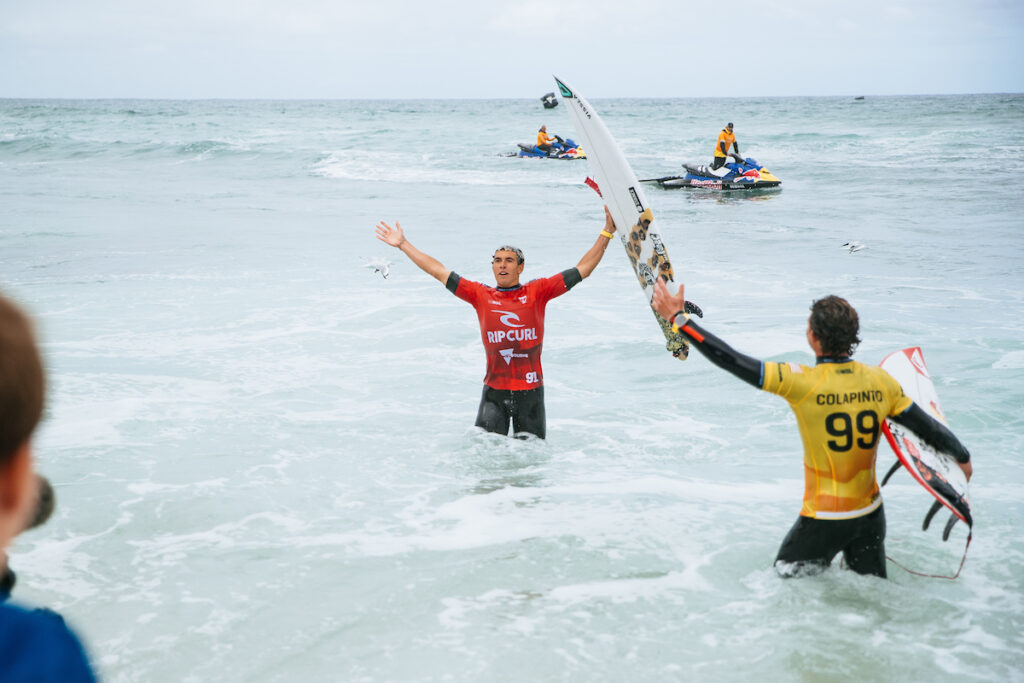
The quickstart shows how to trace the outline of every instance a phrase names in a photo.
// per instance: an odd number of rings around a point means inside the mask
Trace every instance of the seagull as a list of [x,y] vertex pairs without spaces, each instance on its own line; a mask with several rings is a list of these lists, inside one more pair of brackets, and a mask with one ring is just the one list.
[[383,258],[374,258],[369,260],[368,260],[363,263],[364,267],[371,269],[375,273],[380,272],[386,280],[388,276],[391,262]]
[[861,243],[855,241],[843,243],[842,247],[847,248],[850,253],[862,250],[867,248],[867,246]]

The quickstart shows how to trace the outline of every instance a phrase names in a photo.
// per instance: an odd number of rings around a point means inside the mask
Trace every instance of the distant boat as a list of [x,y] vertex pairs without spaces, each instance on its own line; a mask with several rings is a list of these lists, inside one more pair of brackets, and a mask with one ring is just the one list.
[[857,96],[853,99],[858,100],[863,100],[866,98],[863,96]]
[[550,109],[554,108],[558,105],[558,101],[556,97],[554,92],[549,92],[542,97],[541,100],[545,109]]

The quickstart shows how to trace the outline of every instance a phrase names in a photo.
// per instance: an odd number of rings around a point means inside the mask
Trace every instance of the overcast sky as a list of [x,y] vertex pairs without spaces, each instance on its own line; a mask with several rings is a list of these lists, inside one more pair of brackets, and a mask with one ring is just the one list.
[[551,73],[585,88],[590,97],[680,97],[1024,92],[1024,0],[785,0],[736,2],[675,0],[0,0],[0,97],[131,98],[533,98],[553,89]]

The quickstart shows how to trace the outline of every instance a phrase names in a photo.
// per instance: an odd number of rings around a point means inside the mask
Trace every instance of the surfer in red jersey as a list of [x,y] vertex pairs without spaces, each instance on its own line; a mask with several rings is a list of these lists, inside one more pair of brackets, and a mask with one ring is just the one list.
[[782,577],[802,576],[821,572],[840,551],[848,566],[857,573],[886,577],[885,518],[874,466],[882,423],[887,417],[913,431],[931,446],[955,457],[969,480],[972,473],[970,454],[946,426],[933,418],[904,394],[898,382],[883,369],[854,361],[851,357],[860,340],[858,314],[846,300],[832,295],[813,302],[805,336],[818,361],[813,368],[793,363],[764,362],[740,353],[693,321],[684,311],[684,289],[681,284],[676,295],[670,294],[663,280],[657,280],[652,305],[710,361],[752,385],[785,398],[796,415],[804,447],[805,494],[800,515],[784,539],[775,561],[775,568]]
[[477,313],[487,361],[483,390],[475,425],[489,432],[507,434],[511,425],[515,436],[529,435],[546,438],[546,423],[541,356],[544,328],[544,315],[547,302],[563,294],[591,274],[601,260],[615,230],[615,225],[606,207],[604,227],[593,246],[586,252],[576,266],[553,276],[521,283],[520,278],[525,266],[524,254],[519,248],[509,245],[498,247],[492,258],[492,270],[497,284],[493,287],[465,279],[410,244],[397,220],[393,227],[382,221],[376,227],[377,238],[400,250],[421,269],[441,282],[456,296],[473,305]]

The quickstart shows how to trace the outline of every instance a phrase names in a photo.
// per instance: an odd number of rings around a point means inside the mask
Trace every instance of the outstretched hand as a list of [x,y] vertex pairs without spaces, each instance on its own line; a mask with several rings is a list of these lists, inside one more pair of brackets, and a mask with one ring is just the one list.
[[395,222],[394,229],[382,220],[376,227],[376,232],[378,239],[396,248],[400,247],[405,241],[404,233],[398,221]]
[[684,284],[680,284],[677,294],[673,295],[670,293],[663,279],[659,278],[655,282],[652,300],[652,305],[661,317],[668,320],[679,311],[685,310]]
[[605,205],[604,208],[606,219],[604,230],[610,233],[614,233],[616,229],[614,221],[608,209],[607,205]]

